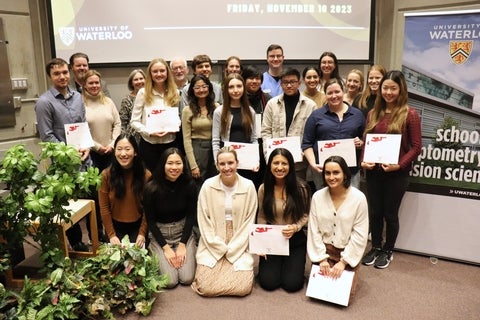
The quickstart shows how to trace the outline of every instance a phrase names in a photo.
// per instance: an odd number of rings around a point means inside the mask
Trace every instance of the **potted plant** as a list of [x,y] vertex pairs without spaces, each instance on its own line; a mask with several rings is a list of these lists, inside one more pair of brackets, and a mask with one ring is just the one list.
[[64,265],[54,270],[43,280],[32,282],[27,279],[23,288],[19,295],[16,315],[19,320],[36,319],[115,319],[115,313],[124,314],[131,310],[146,316],[150,313],[157,294],[166,286],[168,280],[166,275],[160,275],[158,271],[158,262],[155,257],[150,256],[147,250],[130,243],[127,235],[122,241],[122,246],[106,244],[100,246],[97,256],[73,261],[66,257]]
[[101,182],[101,177],[97,168],[90,167],[84,171],[80,171],[81,159],[76,149],[63,143],[41,142],[42,151],[38,159],[22,145],[15,145],[7,151],[1,164],[0,173],[0,180],[7,184],[9,191],[7,196],[0,199],[0,234],[4,236],[0,244],[0,261],[4,261],[0,268],[4,269],[9,266],[5,262],[12,252],[20,247],[26,235],[30,234],[33,238],[33,245],[40,245],[41,253],[40,258],[46,271],[50,271],[63,264],[65,254],[61,249],[57,221],[68,221],[71,214],[65,207],[70,199],[77,199],[87,195],[92,188],[98,188]]

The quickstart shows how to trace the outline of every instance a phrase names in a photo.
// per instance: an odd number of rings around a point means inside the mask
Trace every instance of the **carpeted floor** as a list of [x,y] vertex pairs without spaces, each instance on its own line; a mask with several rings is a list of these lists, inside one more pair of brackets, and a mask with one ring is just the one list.
[[[432,261],[427,257],[404,253],[396,252],[389,268],[382,270],[364,266],[360,270],[360,281],[357,288],[357,295],[347,308],[305,297],[306,287],[298,293],[290,294],[282,290],[267,292],[256,285],[251,295],[242,298],[230,297],[205,298],[197,295],[187,286],[168,290],[160,294],[149,317],[155,319],[199,319],[239,319],[243,320],[256,319],[346,319],[350,320],[401,319],[441,320],[450,319],[480,319],[480,266],[442,260]],[[117,319],[143,319],[144,317],[131,313]]]
[[[289,294],[282,290],[268,292],[256,285],[250,295],[242,298],[230,297],[205,298],[197,295],[189,286],[179,286],[161,293],[155,302],[151,313],[147,318],[158,319],[192,320],[215,319],[239,320],[262,319],[292,319],[377,320],[418,320],[480,320],[480,266],[438,259],[407,253],[394,252],[394,259],[388,268],[383,270],[365,266],[360,267],[359,280],[356,295],[348,307],[344,307],[305,297],[306,286],[300,292]],[[136,320],[145,318],[132,312],[116,319]],[[309,275],[309,264],[305,274]]]

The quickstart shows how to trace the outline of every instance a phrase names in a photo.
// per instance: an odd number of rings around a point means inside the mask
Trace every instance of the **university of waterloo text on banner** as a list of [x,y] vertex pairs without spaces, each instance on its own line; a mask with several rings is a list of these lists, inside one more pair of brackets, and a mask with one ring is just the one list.
[[422,118],[422,134],[423,148],[410,174],[411,180],[409,191],[480,200],[480,11],[470,11],[434,14],[405,15],[405,37],[402,69],[406,77],[410,96],[409,103],[418,110]]

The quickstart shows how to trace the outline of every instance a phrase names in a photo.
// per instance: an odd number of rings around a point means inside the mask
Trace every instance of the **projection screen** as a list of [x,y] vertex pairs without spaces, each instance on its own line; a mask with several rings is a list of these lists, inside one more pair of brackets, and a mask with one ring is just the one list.
[[100,64],[130,63],[145,62],[157,57],[168,59],[179,56],[189,60],[197,54],[208,54],[213,60],[223,61],[233,54],[244,60],[265,60],[267,46],[275,42],[283,47],[286,60],[317,60],[323,51],[333,51],[339,59],[367,63],[372,61],[372,0],[334,0],[326,1],[298,0],[275,1],[263,0],[244,1],[230,0],[177,1],[143,0],[128,1],[108,0],[49,0],[49,16],[53,55],[67,59],[74,52],[86,52],[90,57],[91,63]]

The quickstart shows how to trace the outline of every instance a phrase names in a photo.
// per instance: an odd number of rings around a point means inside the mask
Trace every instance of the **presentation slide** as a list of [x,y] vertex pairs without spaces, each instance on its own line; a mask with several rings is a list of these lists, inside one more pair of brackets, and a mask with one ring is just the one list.
[[101,64],[146,62],[160,56],[168,60],[178,56],[191,60],[196,54],[208,54],[213,60],[223,61],[233,54],[244,60],[266,60],[266,47],[273,43],[280,44],[284,49],[285,60],[317,60],[323,51],[333,51],[340,60],[368,61],[370,57],[371,23],[371,0],[331,0],[327,1],[305,0],[268,1],[262,0],[241,0],[166,1],[150,0],[120,1],[115,0],[50,0],[51,38],[53,42],[55,56],[68,59],[71,54],[77,52],[84,52],[89,55],[91,63]]

